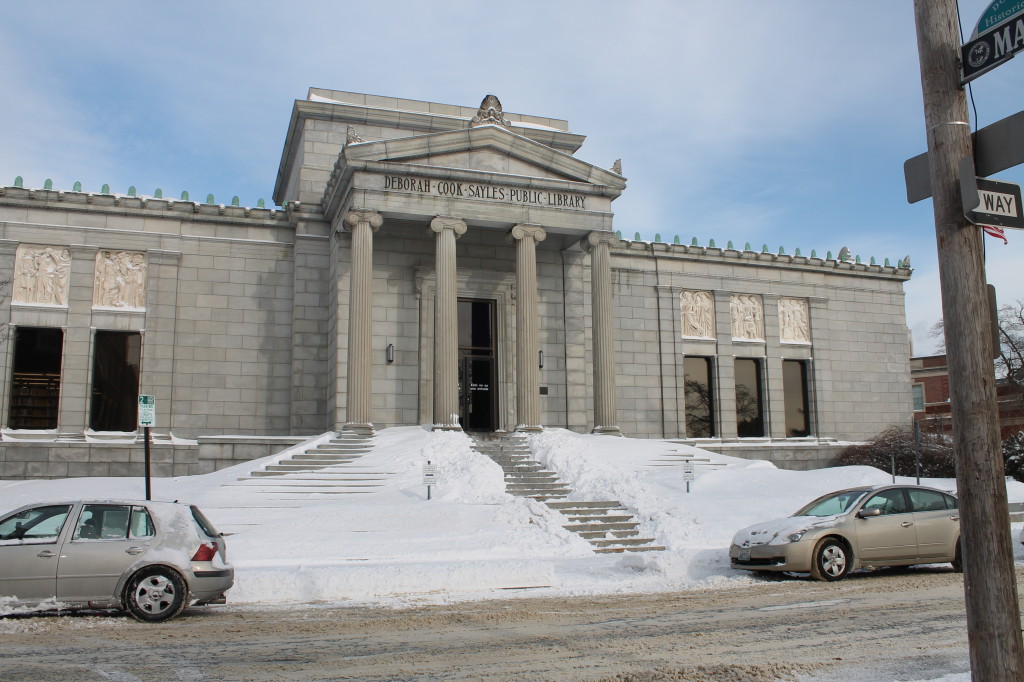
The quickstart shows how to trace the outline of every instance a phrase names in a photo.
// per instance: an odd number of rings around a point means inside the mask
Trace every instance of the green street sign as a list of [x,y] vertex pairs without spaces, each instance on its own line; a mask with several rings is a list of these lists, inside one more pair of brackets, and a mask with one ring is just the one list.
[[1024,13],[1024,0],[994,0],[982,13],[971,37],[973,39],[990,32],[1007,22],[1011,21]]
[[155,426],[156,416],[156,407],[155,396],[151,395],[138,395],[138,425],[141,427],[151,427]]

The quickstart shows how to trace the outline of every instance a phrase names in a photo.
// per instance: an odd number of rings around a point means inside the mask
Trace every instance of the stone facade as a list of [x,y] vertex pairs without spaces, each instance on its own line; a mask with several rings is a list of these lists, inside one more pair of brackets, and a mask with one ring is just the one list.
[[[0,352],[0,478],[138,474],[142,447],[124,443],[132,434],[100,432],[96,402],[103,391],[153,394],[157,401],[158,475],[198,473],[264,454],[324,431],[423,424],[456,429],[471,417],[495,432],[550,427],[680,440],[742,456],[768,458],[794,469],[828,464],[839,441],[863,439],[912,413],[903,289],[910,269],[830,259],[623,240],[615,236],[610,204],[625,188],[624,177],[573,157],[583,140],[561,120],[504,113],[495,101],[479,109],[315,89],[293,109],[274,196],[281,209],[246,208],[158,198],[0,187],[0,267],[13,282],[0,314],[12,331]],[[27,382],[38,373],[14,352],[21,331],[46,330],[59,344],[59,396],[40,422],[25,421]],[[97,390],[101,329],[139,339],[138,386]],[[687,439],[686,358],[706,358],[710,364],[708,437]],[[740,436],[745,385],[737,381],[737,364],[757,369],[758,437]],[[782,388],[794,367],[803,373],[806,435],[795,437],[786,430],[793,398]],[[486,346],[476,326],[487,322]],[[473,326],[461,317],[472,308]]]

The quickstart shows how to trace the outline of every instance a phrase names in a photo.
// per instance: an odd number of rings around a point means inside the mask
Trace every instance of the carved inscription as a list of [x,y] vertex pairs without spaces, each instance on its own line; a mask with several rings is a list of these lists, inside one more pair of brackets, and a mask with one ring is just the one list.
[[71,260],[70,250],[66,248],[45,246],[20,245],[17,250],[13,287],[12,303],[18,303],[63,306],[67,306]]
[[801,298],[780,297],[779,302],[780,330],[780,340],[784,343],[810,343],[809,310],[807,299]]
[[733,339],[739,340],[764,341],[763,304],[759,295],[735,294],[731,296],[730,303]]
[[699,291],[683,290],[680,295],[681,336],[689,338],[715,338],[714,313],[713,299],[709,291]]
[[140,310],[145,308],[146,257],[144,253],[124,251],[112,251],[100,250],[97,255],[96,263],[93,305],[97,307]]
[[423,194],[432,196],[487,200],[515,204],[584,210],[586,206],[585,196],[581,194],[519,188],[497,185],[438,180],[405,176],[384,176],[384,190]]

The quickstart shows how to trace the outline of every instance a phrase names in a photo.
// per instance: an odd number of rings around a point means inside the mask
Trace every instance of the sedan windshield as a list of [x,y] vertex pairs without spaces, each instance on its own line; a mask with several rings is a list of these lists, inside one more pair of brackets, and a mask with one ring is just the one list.
[[864,496],[870,490],[866,489],[855,489],[836,492],[820,497],[796,512],[793,516],[807,516],[824,517],[842,514],[850,510],[854,504]]

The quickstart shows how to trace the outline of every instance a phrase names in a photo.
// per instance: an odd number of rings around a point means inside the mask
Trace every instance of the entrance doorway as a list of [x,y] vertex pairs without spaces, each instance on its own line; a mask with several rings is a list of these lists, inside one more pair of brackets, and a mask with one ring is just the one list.
[[459,387],[459,409],[460,425],[464,431],[478,431],[491,432],[495,430],[495,418],[498,413],[497,408],[495,314],[495,300],[458,299]]

